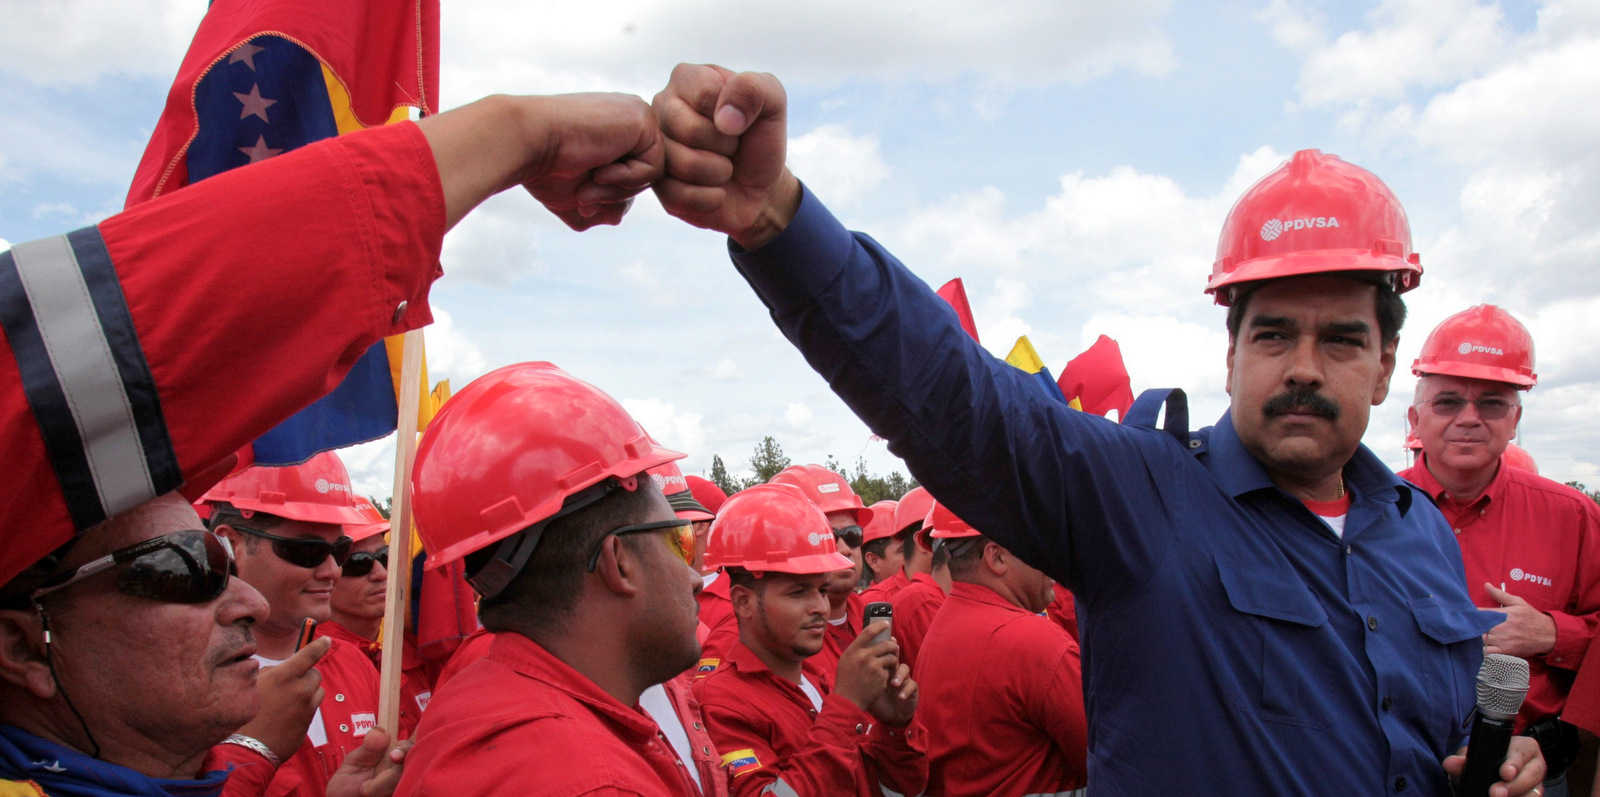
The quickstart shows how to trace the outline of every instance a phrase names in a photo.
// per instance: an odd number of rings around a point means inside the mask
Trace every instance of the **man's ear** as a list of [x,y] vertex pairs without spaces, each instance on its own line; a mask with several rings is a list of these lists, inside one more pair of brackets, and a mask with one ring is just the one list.
[[[730,599],[737,617],[746,620],[754,619],[758,612],[758,596],[755,590],[747,586],[741,585],[731,585],[729,591]],[[729,577],[724,573],[723,578]]]
[[1226,356],[1226,371],[1225,392],[1231,396],[1232,392],[1237,339],[1235,336],[1230,336]]
[[36,609],[0,609],[0,681],[27,691],[43,701],[53,698],[57,690],[46,656],[41,619]]
[[620,597],[633,598],[639,594],[641,586],[640,578],[643,574],[643,564],[625,542],[617,535],[608,535],[601,542],[595,573],[605,588]]
[[1396,354],[1399,341],[1398,337],[1381,346],[1380,360],[1381,370],[1379,377],[1374,387],[1373,397],[1371,402],[1374,407],[1380,404],[1386,399],[1390,389],[1390,384],[1396,365]]

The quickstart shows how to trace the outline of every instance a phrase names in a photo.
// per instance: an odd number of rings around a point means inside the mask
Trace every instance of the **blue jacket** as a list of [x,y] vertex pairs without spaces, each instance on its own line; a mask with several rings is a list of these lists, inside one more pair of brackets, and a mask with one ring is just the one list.
[[1504,616],[1476,610],[1467,596],[1460,553],[1448,527],[1432,504],[1362,446],[1343,471],[1352,500],[1343,540],[1272,480],[1237,438],[1228,415],[1192,436],[1178,402],[1168,409],[1170,431],[1122,424],[1068,409],[1029,383],[1033,377],[988,354],[964,333],[950,308],[873,239],[846,231],[808,191],[797,216],[780,236],[756,251],[733,251],[734,262],[770,310],[784,335],[931,492],[964,520],[1069,587],[1079,599],[1090,747],[1089,786],[1097,796],[1159,794],[1449,794],[1440,760],[1465,743],[1483,634]]

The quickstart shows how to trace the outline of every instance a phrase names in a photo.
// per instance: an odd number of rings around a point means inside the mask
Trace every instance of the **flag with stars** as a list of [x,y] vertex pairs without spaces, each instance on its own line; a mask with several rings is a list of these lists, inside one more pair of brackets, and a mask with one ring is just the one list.
[[[438,0],[214,0],[201,22],[136,173],[127,200],[127,207],[155,199],[221,172],[259,162],[324,138],[409,119],[413,109],[425,115],[436,109],[438,62]],[[255,464],[282,465],[302,462],[318,452],[380,438],[396,430],[402,341],[397,337],[373,346],[332,392],[253,443]],[[425,374],[419,396],[409,398],[428,409]],[[238,219],[238,224],[272,224],[272,219]],[[238,380],[247,393],[248,375],[218,375]],[[271,252],[262,252],[261,267],[272,268]],[[265,324],[290,324],[294,319],[261,319]],[[432,416],[425,411],[419,419],[419,431]]]

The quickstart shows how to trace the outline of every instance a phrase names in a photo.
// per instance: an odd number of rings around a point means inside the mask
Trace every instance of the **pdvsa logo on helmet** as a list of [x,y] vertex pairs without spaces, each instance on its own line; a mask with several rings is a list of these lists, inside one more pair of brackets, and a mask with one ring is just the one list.
[[1311,217],[1291,219],[1271,219],[1265,222],[1260,230],[1260,237],[1266,241],[1271,241],[1288,232],[1305,229],[1316,228],[1332,228],[1341,226],[1337,218],[1331,217]]
[[820,545],[822,537],[816,532],[811,532],[808,537],[808,541],[811,546],[816,546]]
[[330,492],[342,492],[347,494],[351,492],[350,486],[342,483],[333,483],[324,478],[318,478],[315,483],[315,489],[321,494],[326,494]]
[[1470,354],[1476,352],[1490,354],[1496,356],[1504,356],[1503,350],[1493,347],[1483,346],[1466,342],[1462,342],[1457,349],[1458,353],[1464,355]]
[[823,493],[833,493],[841,491],[840,485],[833,483],[825,483],[818,486],[818,492]]

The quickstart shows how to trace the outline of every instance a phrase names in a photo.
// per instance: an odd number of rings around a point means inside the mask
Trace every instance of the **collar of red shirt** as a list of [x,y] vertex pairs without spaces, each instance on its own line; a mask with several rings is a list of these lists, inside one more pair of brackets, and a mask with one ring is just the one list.
[[726,600],[731,600],[729,589],[731,580],[724,571],[717,576],[710,585],[703,587],[702,593],[716,596]]
[[[1436,479],[1427,467],[1425,454],[1420,454],[1416,464],[1405,472],[1406,478],[1426,493],[1439,505],[1449,500],[1446,488]],[[1501,498],[1510,468],[1501,461],[1496,474],[1480,496],[1468,508],[1483,508]]]
[[329,620],[317,625],[317,635],[325,635],[349,644],[361,651],[376,663],[381,661],[381,645],[375,641],[369,640],[357,634],[335,621]]
[[1035,614],[1010,602],[988,587],[977,584],[962,582],[953,582],[949,598],[968,600],[986,605],[1005,609],[1019,613],[1032,615]]
[[502,663],[523,676],[542,682],[582,703],[611,724],[629,744],[642,744],[656,737],[659,727],[640,709],[623,705],[586,677],[528,638],[513,632],[495,634],[486,658]]
[[923,583],[938,589],[942,590],[937,581],[929,574],[921,573],[916,573],[907,583],[907,585],[914,583]]
[[[725,655],[724,664],[746,674],[754,675],[760,673],[766,673],[775,680],[792,686],[799,687],[774,674],[764,661],[740,639]],[[832,677],[815,666],[813,657],[802,662],[802,670],[805,676],[824,694],[831,691]]]

